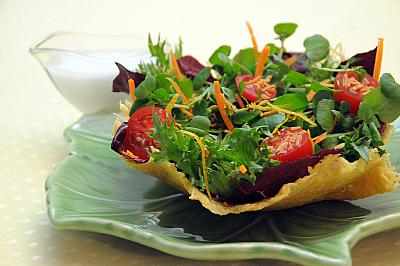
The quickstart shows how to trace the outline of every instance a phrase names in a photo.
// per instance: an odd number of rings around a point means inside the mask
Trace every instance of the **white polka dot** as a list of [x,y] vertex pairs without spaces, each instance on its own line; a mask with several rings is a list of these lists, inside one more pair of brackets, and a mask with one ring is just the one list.
[[11,244],[15,244],[19,241],[15,239],[11,239],[13,240],[10,240],[6,243]]
[[41,259],[42,256],[38,255],[36,255],[31,258],[36,261],[40,259]]
[[14,228],[13,227],[9,227],[4,229],[6,232],[10,232],[14,230]]
[[20,186],[16,185],[11,186],[9,188],[10,190],[14,190],[18,188]]
[[5,216],[1,218],[3,219],[1,220],[8,220],[12,217],[10,216]]
[[93,252],[88,255],[93,258],[94,258],[98,256],[99,255],[95,252]]
[[29,223],[30,221],[30,219],[28,218],[24,218],[26,219],[23,219],[19,222],[26,224],[24,223]]
[[37,193],[37,189],[28,189],[28,192],[33,194]]
[[31,242],[33,243],[29,243],[28,246],[28,247],[32,248],[37,246],[39,244],[36,242]]
[[20,212],[25,212],[26,210],[26,208],[22,207],[20,208],[18,208],[17,211]]
[[36,199],[36,200],[31,201],[35,204],[37,204],[41,203],[41,200]]
[[21,254],[21,252],[14,252],[10,254],[10,256],[15,257],[19,257]]
[[39,225],[45,226],[49,224],[49,221],[45,220],[38,223],[41,224]]
[[40,210],[35,213],[37,214],[43,214],[47,211],[43,210]]
[[31,182],[33,180],[31,179],[33,178],[29,177],[23,180],[26,182]]
[[34,233],[36,231],[32,230],[28,230],[23,233],[26,235],[30,235]]
[[109,259],[112,261],[115,261],[120,259],[120,256],[113,256]]
[[0,209],[6,208],[8,206],[4,204],[0,204]]
[[22,197],[18,196],[17,196],[13,198],[15,202],[16,201],[19,201],[23,199]]

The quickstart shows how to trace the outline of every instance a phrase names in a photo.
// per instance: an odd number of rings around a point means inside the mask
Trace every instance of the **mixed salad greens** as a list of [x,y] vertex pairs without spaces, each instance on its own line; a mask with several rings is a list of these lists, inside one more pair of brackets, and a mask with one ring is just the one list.
[[142,63],[133,73],[117,63],[120,71],[113,84],[113,91],[130,93],[133,101],[129,112],[130,120],[122,124],[114,138],[112,147],[126,158],[140,163],[146,162],[151,158],[156,162],[173,162],[197,188],[216,199],[226,200],[238,190],[244,182],[254,184],[258,176],[275,167],[289,166],[300,163],[306,170],[312,160],[318,162],[318,154],[339,153],[350,162],[360,159],[367,161],[371,149],[376,148],[381,155],[385,153],[382,135],[387,123],[393,122],[400,114],[400,86],[390,74],[384,73],[379,80],[384,40],[379,39],[377,48],[368,52],[358,54],[347,60],[343,57],[340,44],[334,48],[326,38],[318,34],[305,38],[303,52],[288,52],[284,41],[296,32],[297,23],[278,23],[274,28],[279,44],[267,43],[260,53],[251,25],[247,23],[253,47],[242,49],[232,56],[230,45],[221,45],[211,55],[206,66],[190,55],[184,55],[181,42],[168,53],[166,49],[166,41],[159,38],[155,43],[149,35],[148,45],[153,59],[151,63]]

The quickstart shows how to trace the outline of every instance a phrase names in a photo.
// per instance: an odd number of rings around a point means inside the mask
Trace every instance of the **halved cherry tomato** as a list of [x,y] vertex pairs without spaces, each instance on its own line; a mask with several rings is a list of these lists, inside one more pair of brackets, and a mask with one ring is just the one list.
[[[371,90],[380,86],[379,82],[375,81],[370,75],[366,74],[362,81],[360,81],[358,73],[354,71],[347,71],[343,72],[339,72],[336,77],[334,84],[334,90],[339,90],[342,92],[336,92],[333,96],[336,101],[340,102],[345,101],[350,104],[349,111],[354,114],[357,114],[359,106],[363,98],[363,96]],[[353,80],[357,82],[350,82]],[[358,82],[360,84],[354,84]]]
[[282,129],[275,133],[273,138],[266,139],[269,150],[273,153],[268,156],[273,159],[278,160],[282,163],[292,162],[305,157],[313,154],[314,150],[314,146],[309,131],[306,131],[299,127],[289,127]]
[[150,146],[157,148],[159,148],[159,144],[157,140],[154,139],[146,134],[150,132],[153,132],[152,128],[154,127],[153,114],[153,109],[163,123],[167,118],[171,118],[171,115],[161,108],[152,106],[146,106],[148,107],[143,107],[135,111],[129,119],[128,124],[127,133],[123,144],[126,150],[128,150],[141,159],[145,160],[149,159]]
[[[272,99],[276,96],[277,92],[275,87],[270,87],[272,88],[264,89],[269,86],[271,85],[267,82],[260,80],[249,84],[245,84],[245,88],[242,92],[242,96],[251,102],[255,102],[258,100],[259,90],[261,90],[262,94],[261,93],[263,101],[264,100],[268,100]],[[243,82],[247,82],[252,80],[255,78],[252,76],[247,74],[244,74],[236,76],[235,80],[237,88],[239,88],[240,83]]]

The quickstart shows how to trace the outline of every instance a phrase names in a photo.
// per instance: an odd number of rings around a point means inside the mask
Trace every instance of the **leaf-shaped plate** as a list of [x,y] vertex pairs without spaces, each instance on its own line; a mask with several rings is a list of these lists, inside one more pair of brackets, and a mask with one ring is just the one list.
[[[188,200],[186,196],[154,178],[128,168],[110,148],[113,115],[108,112],[84,116],[64,132],[71,146],[71,153],[55,170],[46,183],[49,216],[56,229],[67,229],[98,232],[125,238],[173,255],[192,259],[213,260],[225,260],[265,258],[285,260],[308,265],[351,265],[351,247],[363,237],[388,229],[400,226],[400,190],[356,201],[328,201],[280,211],[243,213],[239,215],[217,216],[202,208],[198,202]],[[389,148],[394,166],[400,166],[400,135],[398,131],[393,135]]]

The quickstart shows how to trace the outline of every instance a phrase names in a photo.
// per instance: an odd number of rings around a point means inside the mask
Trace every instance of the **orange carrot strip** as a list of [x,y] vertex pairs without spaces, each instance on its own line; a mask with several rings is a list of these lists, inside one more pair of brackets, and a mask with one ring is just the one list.
[[308,101],[311,102],[316,94],[316,92],[314,91],[309,91],[307,95],[306,96]]
[[135,159],[139,158],[138,156],[134,155],[131,151],[127,150],[125,151],[120,151],[121,153],[122,154],[130,158]]
[[289,67],[290,66],[297,61],[298,57],[299,56],[293,55],[295,56],[292,56],[288,58],[285,60],[284,59],[285,65],[286,63]]
[[245,21],[247,27],[250,34],[253,46],[254,52],[255,61],[256,60],[258,60],[259,54],[258,47],[256,39],[254,35],[253,29],[250,23],[251,22]]
[[267,59],[270,49],[268,46],[265,46],[261,53],[260,57],[258,59],[255,73],[255,77],[262,76],[263,70],[264,70],[264,66],[267,60]]
[[128,79],[129,91],[130,89],[130,95],[133,101],[137,100],[136,99],[136,96],[134,95],[135,89],[135,83],[133,79]]
[[245,174],[247,171],[247,167],[246,169],[245,165],[242,164],[239,168],[239,171],[243,174]]
[[378,38],[377,53],[376,51],[375,62],[374,66],[373,79],[375,79],[377,81],[379,80],[381,68],[383,51],[383,42],[384,42],[383,38]]
[[224,97],[221,92],[220,85],[218,81],[214,81],[215,95],[217,103],[218,108],[223,120],[229,131],[233,131],[234,130],[234,126],[230,120],[226,112],[225,107],[225,101]]
[[189,102],[188,101],[187,97],[184,94],[177,83],[172,79],[170,78],[166,78],[172,85],[178,94],[182,97],[182,101],[185,103]]
[[183,76],[179,68],[178,64],[176,60],[172,49],[171,48],[170,55],[170,56],[173,68],[176,76],[178,80],[183,80]]
[[243,101],[239,95],[240,94],[236,93],[235,96],[238,103],[240,107],[241,108],[245,108],[245,106]]
[[326,133],[324,133],[312,139],[314,144],[317,144],[325,140],[328,136],[328,134]]

